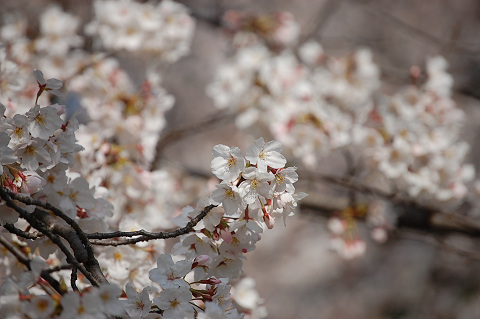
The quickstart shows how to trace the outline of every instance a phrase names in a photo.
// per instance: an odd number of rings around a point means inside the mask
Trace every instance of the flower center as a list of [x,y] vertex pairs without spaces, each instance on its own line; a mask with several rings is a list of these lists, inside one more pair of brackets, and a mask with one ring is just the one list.
[[226,198],[230,200],[234,200],[235,196],[234,197],[234,193],[231,189],[227,189],[226,191],[225,189],[225,194]]
[[171,308],[176,308],[180,303],[179,304],[178,300],[174,299],[176,300],[171,301]]

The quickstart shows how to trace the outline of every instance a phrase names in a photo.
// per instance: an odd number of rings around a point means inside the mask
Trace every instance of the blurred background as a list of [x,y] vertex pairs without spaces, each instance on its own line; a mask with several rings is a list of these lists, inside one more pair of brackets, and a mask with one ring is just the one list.
[[[368,229],[360,223],[359,230],[368,243],[365,255],[353,260],[344,260],[330,249],[330,235],[326,227],[327,219],[324,214],[305,209],[287,220],[287,228],[280,225],[265,233],[254,252],[250,253],[244,269],[246,274],[254,278],[270,319],[301,318],[305,319],[382,318],[480,318],[480,256],[476,236],[452,235],[433,236],[426,231],[400,229],[391,233],[387,243],[379,244],[369,240]],[[165,66],[162,72],[163,85],[176,99],[175,105],[167,115],[167,130],[188,126],[209,118],[217,112],[212,101],[205,93],[205,88],[212,80],[218,66],[228,58],[230,40],[221,26],[221,18],[228,9],[254,13],[291,12],[301,27],[301,39],[313,38],[320,42],[327,54],[343,56],[360,47],[367,47],[372,50],[375,63],[381,68],[382,91],[389,92],[409,82],[411,66],[424,67],[427,56],[443,55],[449,61],[449,69],[455,80],[454,101],[468,114],[463,136],[472,146],[468,159],[479,169],[480,153],[476,146],[480,138],[480,40],[480,2],[473,0],[432,0],[426,1],[404,0],[327,0],[323,1],[301,0],[185,0],[180,2],[189,7],[197,23],[190,54],[174,64]],[[212,147],[217,144],[237,145],[245,149],[255,137],[237,129],[232,121],[224,120],[166,145],[159,160],[198,175],[209,174]],[[91,1],[2,0],[0,6],[1,13],[20,11],[34,18],[42,8],[53,2],[58,3],[66,10],[74,13],[85,22],[91,18]],[[139,79],[146,65],[143,60],[130,54],[118,57],[133,79]],[[344,194],[336,190],[330,198],[328,194],[320,199],[330,206],[335,207]],[[310,199],[318,199],[317,194],[311,192],[305,183],[299,190],[310,193]],[[335,169],[335,158],[325,162],[325,167]]]

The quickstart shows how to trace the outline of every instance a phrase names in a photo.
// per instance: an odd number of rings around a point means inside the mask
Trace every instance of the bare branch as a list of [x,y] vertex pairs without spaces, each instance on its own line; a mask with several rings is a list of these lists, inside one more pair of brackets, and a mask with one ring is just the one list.
[[77,274],[77,268],[74,266],[73,265],[71,276],[71,286],[74,291],[78,291],[78,287],[76,286]]
[[18,261],[23,264],[30,270],[30,259],[22,252],[9,241],[4,237],[0,234],[0,244],[4,246],[9,252],[13,254]]
[[206,118],[198,122],[186,125],[182,127],[172,129],[161,136],[157,144],[156,149],[155,157],[152,163],[151,170],[155,170],[159,168],[158,166],[160,162],[159,160],[163,151],[169,144],[173,142],[194,134],[207,130],[214,124],[219,124],[233,120],[238,114],[227,111],[219,111],[215,115]]
[[311,22],[308,22],[313,26],[309,27],[310,31],[303,35],[298,43],[303,43],[309,40],[313,36],[317,33],[318,34],[328,22],[340,6],[343,0],[327,0],[323,5],[320,10],[319,14],[315,15]]
[[463,249],[450,243],[448,243],[446,239],[438,236],[432,236],[432,234],[428,232],[415,230],[407,230],[409,231],[395,232],[393,235],[394,237],[399,239],[421,241],[431,245],[437,245],[440,249],[454,253],[462,257],[468,258],[473,261],[480,262],[480,254],[476,252]]
[[[193,229],[216,205],[209,205],[202,210],[199,214],[189,221],[185,227],[177,229],[173,231],[163,232],[148,232],[144,230],[129,232],[121,232],[121,231],[109,233],[95,233],[87,234],[87,237],[90,238],[92,243],[97,245],[110,246],[127,245],[149,240],[173,238],[191,232]],[[119,238],[117,239],[102,241],[102,239],[111,239],[111,238]],[[136,237],[134,238],[120,238],[117,237]],[[101,239],[99,240],[93,240],[95,239]]]
[[66,265],[62,265],[54,267],[44,271],[47,273],[59,272],[57,271],[72,269],[73,267],[73,266],[69,264],[64,264]]
[[17,228],[12,224],[7,223],[2,226],[11,233],[23,238],[27,239],[31,239],[33,240],[43,236],[37,232],[33,233],[27,232]]
[[459,43],[450,43],[451,45],[447,48],[444,46],[447,44],[445,40],[434,36],[401,20],[394,15],[387,11],[379,9],[378,6],[373,6],[368,2],[364,3],[357,1],[349,1],[349,3],[360,6],[367,10],[371,13],[379,17],[388,21],[392,25],[399,29],[401,29],[410,34],[414,35],[414,37],[420,41],[429,43],[437,46],[446,50],[447,49],[454,52],[460,52],[463,54],[468,54],[474,56],[478,56],[479,52],[458,44]]
[[[392,193],[373,187],[364,184],[352,178],[344,177],[337,177],[319,174],[314,172],[300,171],[299,174],[303,180],[322,181],[343,187],[348,190],[351,190],[384,199],[395,204],[399,215],[396,226],[400,228],[419,229],[427,230],[436,234],[456,232],[475,237],[480,237],[480,221],[461,214],[456,212],[445,211],[439,208],[420,203],[414,199],[402,197],[397,193],[393,192]],[[302,203],[301,207],[312,210],[317,210],[326,215],[339,208],[331,207],[324,207],[311,204]]]
[[[30,264],[31,260],[27,256],[4,237],[0,235],[0,244],[5,247],[8,251],[12,253],[18,261],[26,266],[28,270],[32,270]],[[39,275],[56,291],[62,295],[66,292],[61,286],[59,282],[50,275],[51,269],[47,270],[43,270]]]

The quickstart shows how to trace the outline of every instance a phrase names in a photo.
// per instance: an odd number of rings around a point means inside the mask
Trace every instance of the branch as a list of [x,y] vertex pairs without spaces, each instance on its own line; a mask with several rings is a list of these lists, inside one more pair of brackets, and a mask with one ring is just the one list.
[[318,15],[315,15],[312,20],[313,25],[310,29],[311,31],[301,36],[299,43],[303,43],[309,40],[316,33],[318,34],[328,22],[336,11],[337,11],[340,6],[342,2],[341,0],[327,0],[322,6]]
[[[0,187],[0,197],[6,202],[7,206],[13,209],[32,226],[48,237],[54,243],[58,246],[67,257],[67,261],[80,270],[91,283],[96,286],[107,281],[100,269],[98,262],[93,254],[93,249],[85,235],[78,225],[74,221],[59,210],[48,204],[42,203],[27,197],[18,195]],[[27,212],[15,203],[14,199],[28,205],[35,205],[43,208],[47,207],[52,208],[52,212],[56,213],[64,218],[65,221],[72,223],[71,227],[79,230],[80,235],[62,222],[48,213],[38,208],[32,213]],[[62,242],[59,235],[67,241],[74,252],[75,257],[70,251]],[[87,245],[83,247],[81,238],[82,234],[86,241]]]
[[7,223],[2,226],[11,233],[23,238],[28,239],[36,239],[42,236],[42,235],[36,232],[34,233],[27,232],[17,228],[12,224]]
[[[349,1],[349,3],[356,5],[362,6],[371,13],[381,18],[386,20],[397,28],[402,29],[406,32],[412,34],[422,42],[427,42],[433,45],[436,45],[442,48],[446,44],[444,39],[439,38],[432,35],[401,20],[394,15],[387,11],[381,9],[368,3],[364,3],[357,1]],[[478,56],[478,51],[466,47],[461,45],[455,44],[450,50],[454,52],[456,51],[464,54],[468,54],[474,56]]]
[[229,111],[218,111],[215,115],[194,123],[186,125],[182,127],[172,129],[164,134],[159,140],[156,146],[155,157],[152,162],[151,170],[155,170],[159,168],[160,161],[159,160],[162,153],[168,144],[186,137],[206,130],[214,124],[218,124],[232,120],[236,117],[237,113],[232,113]]
[[23,264],[30,270],[31,270],[30,265],[30,259],[21,251],[16,247],[9,241],[4,237],[0,234],[0,244],[4,246],[9,252],[13,254],[18,261]]
[[[161,239],[174,238],[192,231],[195,226],[217,205],[209,205],[203,209],[200,213],[189,221],[185,227],[177,229],[173,231],[165,232],[150,232],[143,230],[128,232],[120,232],[122,231],[107,233],[95,233],[87,234],[87,238],[94,239],[90,241],[94,244],[106,246],[113,246],[134,244],[139,242],[157,239]],[[140,236],[133,238],[122,238],[106,241],[102,241],[102,239],[108,239],[122,237],[133,237],[135,236]]]
[[421,241],[431,245],[437,245],[440,249],[454,253],[462,257],[468,258],[473,261],[480,262],[480,254],[476,252],[468,250],[463,249],[453,244],[447,242],[445,238],[442,238],[438,236],[431,236],[431,234],[423,231],[418,232],[410,230],[411,231],[404,231],[400,233],[394,233],[394,237],[399,239]]
[[[31,270],[30,264],[31,260],[27,256],[4,237],[0,235],[0,244],[4,246],[9,252],[13,254],[18,261],[26,266],[29,271]],[[51,287],[61,295],[65,294],[66,292],[61,286],[59,282],[50,275],[51,272],[54,272],[50,269],[48,270],[44,270],[40,273],[40,277],[44,279]]]
[[[362,193],[375,196],[391,202],[397,205],[397,209],[400,213],[397,222],[397,227],[402,228],[418,229],[427,230],[434,233],[448,233],[455,232],[474,237],[480,237],[480,221],[461,214],[457,212],[453,212],[445,211],[439,208],[420,203],[413,199],[401,197],[398,193],[385,191],[380,189],[363,184],[352,178],[330,176],[308,171],[297,172],[303,180],[317,181],[321,180],[331,184],[337,185],[349,190],[353,190]],[[328,216],[339,207],[325,207],[312,204],[300,203],[302,208],[319,211]]]

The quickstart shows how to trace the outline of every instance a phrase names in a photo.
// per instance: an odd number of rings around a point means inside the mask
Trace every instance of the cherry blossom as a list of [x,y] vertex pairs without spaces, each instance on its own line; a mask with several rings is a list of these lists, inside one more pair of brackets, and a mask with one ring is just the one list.
[[245,157],[251,164],[256,164],[258,169],[263,172],[267,172],[267,166],[278,169],[283,167],[286,163],[285,157],[281,154],[282,148],[281,143],[277,141],[272,141],[265,143],[263,139],[264,138],[260,138],[253,143],[253,144],[247,151]]
[[155,282],[159,283],[164,289],[175,288],[182,288],[180,287],[188,288],[189,286],[187,282],[183,278],[191,269],[192,263],[187,260],[179,261],[174,263],[170,254],[164,254],[159,256],[157,260],[157,268],[152,269],[150,272],[150,279]]
[[245,160],[242,155],[240,149],[236,147],[231,148],[225,145],[216,145],[213,149],[212,153],[214,157],[211,163],[211,168],[213,173],[220,179],[230,182],[238,178],[239,173],[244,169],[246,164]]
[[193,306],[189,303],[192,299],[192,295],[190,291],[184,287],[180,287],[175,289],[173,288],[167,289],[162,292],[159,297],[153,298],[153,303],[163,310],[163,318],[168,319],[172,319],[181,317],[184,318],[193,318],[194,311]]
[[254,167],[248,167],[243,171],[242,177],[246,179],[239,186],[239,190],[241,195],[244,199],[247,204],[253,204],[258,198],[258,196],[262,196],[265,198],[270,198],[273,192],[270,182],[274,179],[274,175],[270,172],[263,172]]
[[222,204],[225,210],[225,215],[229,217],[238,217],[244,207],[243,200],[237,187],[228,183],[223,182],[215,186],[218,188],[212,193],[211,197],[214,203],[218,204]]
[[133,319],[137,319],[146,317],[150,310],[152,303],[148,294],[149,290],[149,286],[144,288],[141,293],[137,292],[130,283],[126,284],[125,291],[128,298],[127,300],[123,300],[123,306],[128,315]]
[[0,132],[0,173],[3,173],[3,165],[8,164],[10,164],[16,161],[17,159],[12,149],[8,147],[9,143],[11,139],[9,135],[5,132]]

